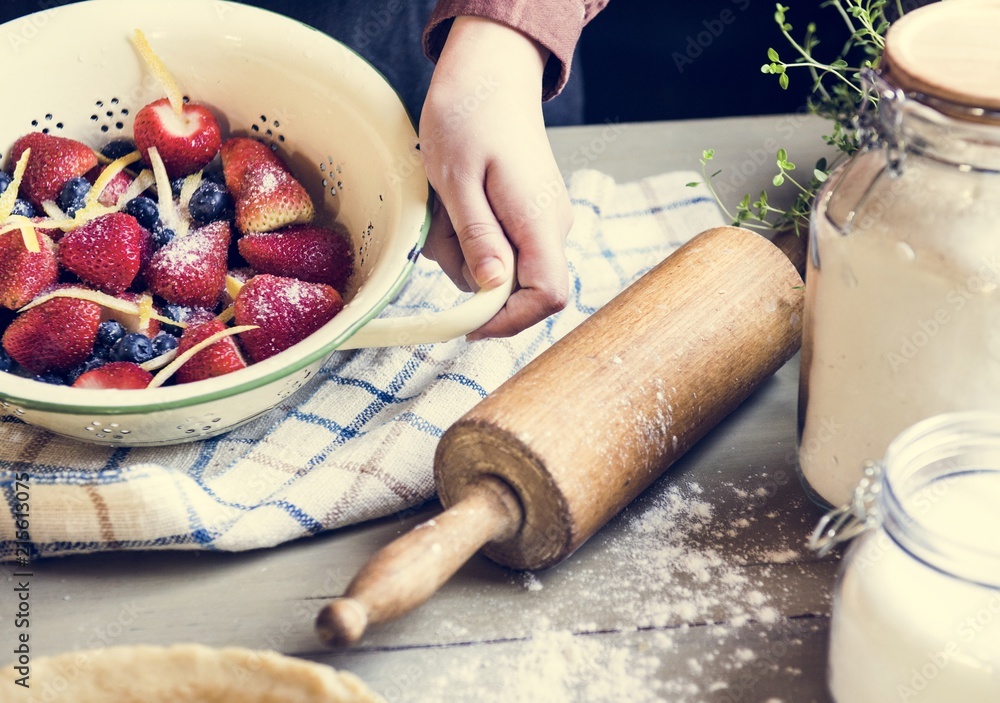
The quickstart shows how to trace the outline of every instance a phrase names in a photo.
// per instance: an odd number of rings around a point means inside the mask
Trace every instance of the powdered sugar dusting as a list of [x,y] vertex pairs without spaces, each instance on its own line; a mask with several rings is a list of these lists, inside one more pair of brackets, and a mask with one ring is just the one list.
[[263,174],[259,181],[259,193],[263,195],[273,192],[279,186],[279,180],[273,170],[269,170]]

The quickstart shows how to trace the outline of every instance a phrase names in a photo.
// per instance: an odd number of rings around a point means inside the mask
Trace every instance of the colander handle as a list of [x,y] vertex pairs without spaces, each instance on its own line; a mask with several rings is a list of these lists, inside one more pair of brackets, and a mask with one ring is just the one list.
[[513,274],[507,282],[487,290],[480,290],[464,302],[448,310],[405,317],[372,319],[337,348],[343,350],[378,347],[402,346],[450,341],[464,336],[482,326],[501,310],[515,288],[515,278]]

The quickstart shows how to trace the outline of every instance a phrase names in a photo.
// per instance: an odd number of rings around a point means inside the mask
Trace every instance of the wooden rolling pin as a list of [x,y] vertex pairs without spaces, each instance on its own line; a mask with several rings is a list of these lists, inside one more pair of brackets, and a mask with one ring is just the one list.
[[362,568],[343,596],[324,606],[315,625],[324,643],[340,647],[358,641],[369,624],[391,620],[424,602],[478,550],[506,567],[532,570],[550,567],[570,555],[794,355],[800,344],[803,298],[802,281],[789,259],[767,239],[745,229],[721,226],[696,236],[502,385],[446,431],[437,448],[434,467],[439,498],[447,510],[385,547]]

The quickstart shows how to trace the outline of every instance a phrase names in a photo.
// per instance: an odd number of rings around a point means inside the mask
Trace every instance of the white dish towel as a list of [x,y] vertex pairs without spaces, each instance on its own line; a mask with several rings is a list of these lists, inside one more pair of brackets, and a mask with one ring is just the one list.
[[[263,417],[218,438],[166,448],[117,448],[79,443],[24,424],[12,416],[0,417],[0,486],[6,500],[0,510],[0,561],[15,560],[17,543],[15,506],[18,489],[26,487],[31,558],[125,549],[193,549],[234,551],[260,548],[412,508],[433,497],[432,460],[437,441],[445,429],[500,384],[691,237],[724,221],[704,186],[686,187],[701,175],[678,171],[623,185],[596,171],[579,171],[568,180],[576,221],[566,246],[571,272],[570,302],[563,312],[510,339],[337,352],[305,390]],[[437,309],[450,307],[462,296],[433,263],[421,259],[404,289],[382,315],[404,315],[433,301]]]

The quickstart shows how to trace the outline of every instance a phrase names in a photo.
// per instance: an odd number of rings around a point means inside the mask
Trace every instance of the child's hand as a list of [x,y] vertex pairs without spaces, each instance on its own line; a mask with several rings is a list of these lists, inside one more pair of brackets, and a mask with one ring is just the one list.
[[545,133],[541,107],[542,72],[549,53],[520,32],[485,18],[457,17],[454,22],[436,68],[423,109],[420,127],[421,149],[427,176],[438,198],[425,250],[462,290],[493,287],[508,279],[517,251],[517,289],[494,319],[470,335],[469,339],[513,335],[565,307],[568,294],[568,272],[563,245],[573,220],[569,198]]

